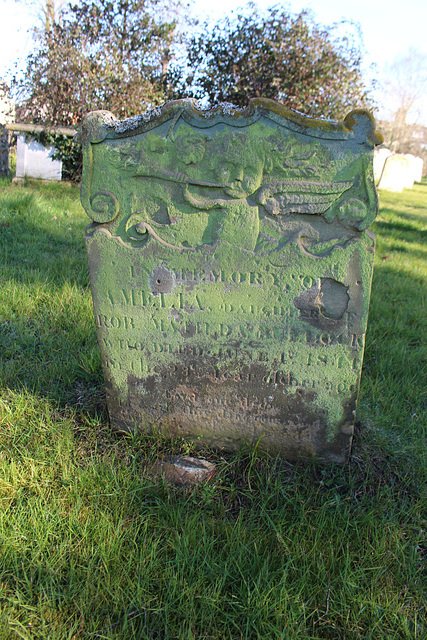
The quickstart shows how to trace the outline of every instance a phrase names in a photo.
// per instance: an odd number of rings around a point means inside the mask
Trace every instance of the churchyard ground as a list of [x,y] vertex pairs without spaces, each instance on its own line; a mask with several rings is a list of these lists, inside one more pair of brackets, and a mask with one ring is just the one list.
[[[86,220],[75,185],[24,183],[20,187],[3,178],[0,195],[0,388],[0,638],[48,639],[125,638],[200,640],[421,638],[427,637],[427,339],[426,299],[427,295],[427,184],[419,184],[401,194],[380,193],[380,213],[373,227],[378,241],[354,446],[349,464],[331,467],[310,462],[290,463],[248,451],[231,454],[196,449],[192,444],[149,436],[126,437],[112,432],[108,423],[84,246]],[[190,488],[178,488],[149,473],[151,462],[171,452],[205,457],[217,464],[217,474],[209,483]]]

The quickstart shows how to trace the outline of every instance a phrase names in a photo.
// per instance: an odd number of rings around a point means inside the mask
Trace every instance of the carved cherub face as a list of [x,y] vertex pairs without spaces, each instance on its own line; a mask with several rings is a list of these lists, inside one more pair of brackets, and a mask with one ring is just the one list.
[[179,161],[186,165],[197,164],[202,161],[205,151],[205,139],[196,132],[182,128],[177,131],[182,134],[176,137],[176,153]]
[[244,134],[237,134],[222,143],[218,157],[217,180],[221,183],[226,194],[234,198],[244,198],[251,195],[260,187],[263,178],[264,162],[263,157],[258,154],[255,146],[247,138]]
[[258,189],[261,184],[263,175],[263,163],[261,159],[254,158],[250,164],[245,164],[237,161],[229,160],[225,160],[220,168],[219,173],[220,183],[228,185],[224,187],[225,194],[235,198],[243,198],[252,195]]

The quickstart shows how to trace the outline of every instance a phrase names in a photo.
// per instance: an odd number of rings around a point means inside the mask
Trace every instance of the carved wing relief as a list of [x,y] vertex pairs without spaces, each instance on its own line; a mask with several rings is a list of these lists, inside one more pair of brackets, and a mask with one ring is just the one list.
[[332,182],[322,183],[303,181],[284,181],[282,182],[270,183],[260,189],[258,197],[258,202],[265,207],[266,211],[271,215],[298,213],[313,214],[322,214],[327,212],[330,208],[343,194],[353,186],[353,182]]

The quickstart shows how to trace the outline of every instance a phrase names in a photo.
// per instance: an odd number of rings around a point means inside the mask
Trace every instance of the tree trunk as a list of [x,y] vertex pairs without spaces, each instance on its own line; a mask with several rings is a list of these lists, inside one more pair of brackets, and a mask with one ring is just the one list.
[[3,125],[0,125],[0,176],[9,176],[9,133]]

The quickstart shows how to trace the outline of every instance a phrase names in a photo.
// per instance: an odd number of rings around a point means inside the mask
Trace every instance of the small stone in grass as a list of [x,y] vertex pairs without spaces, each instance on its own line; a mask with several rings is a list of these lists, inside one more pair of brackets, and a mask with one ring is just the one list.
[[162,474],[169,481],[179,485],[192,485],[209,479],[213,476],[216,469],[216,465],[204,459],[187,456],[172,456],[156,463],[153,468],[153,472]]

